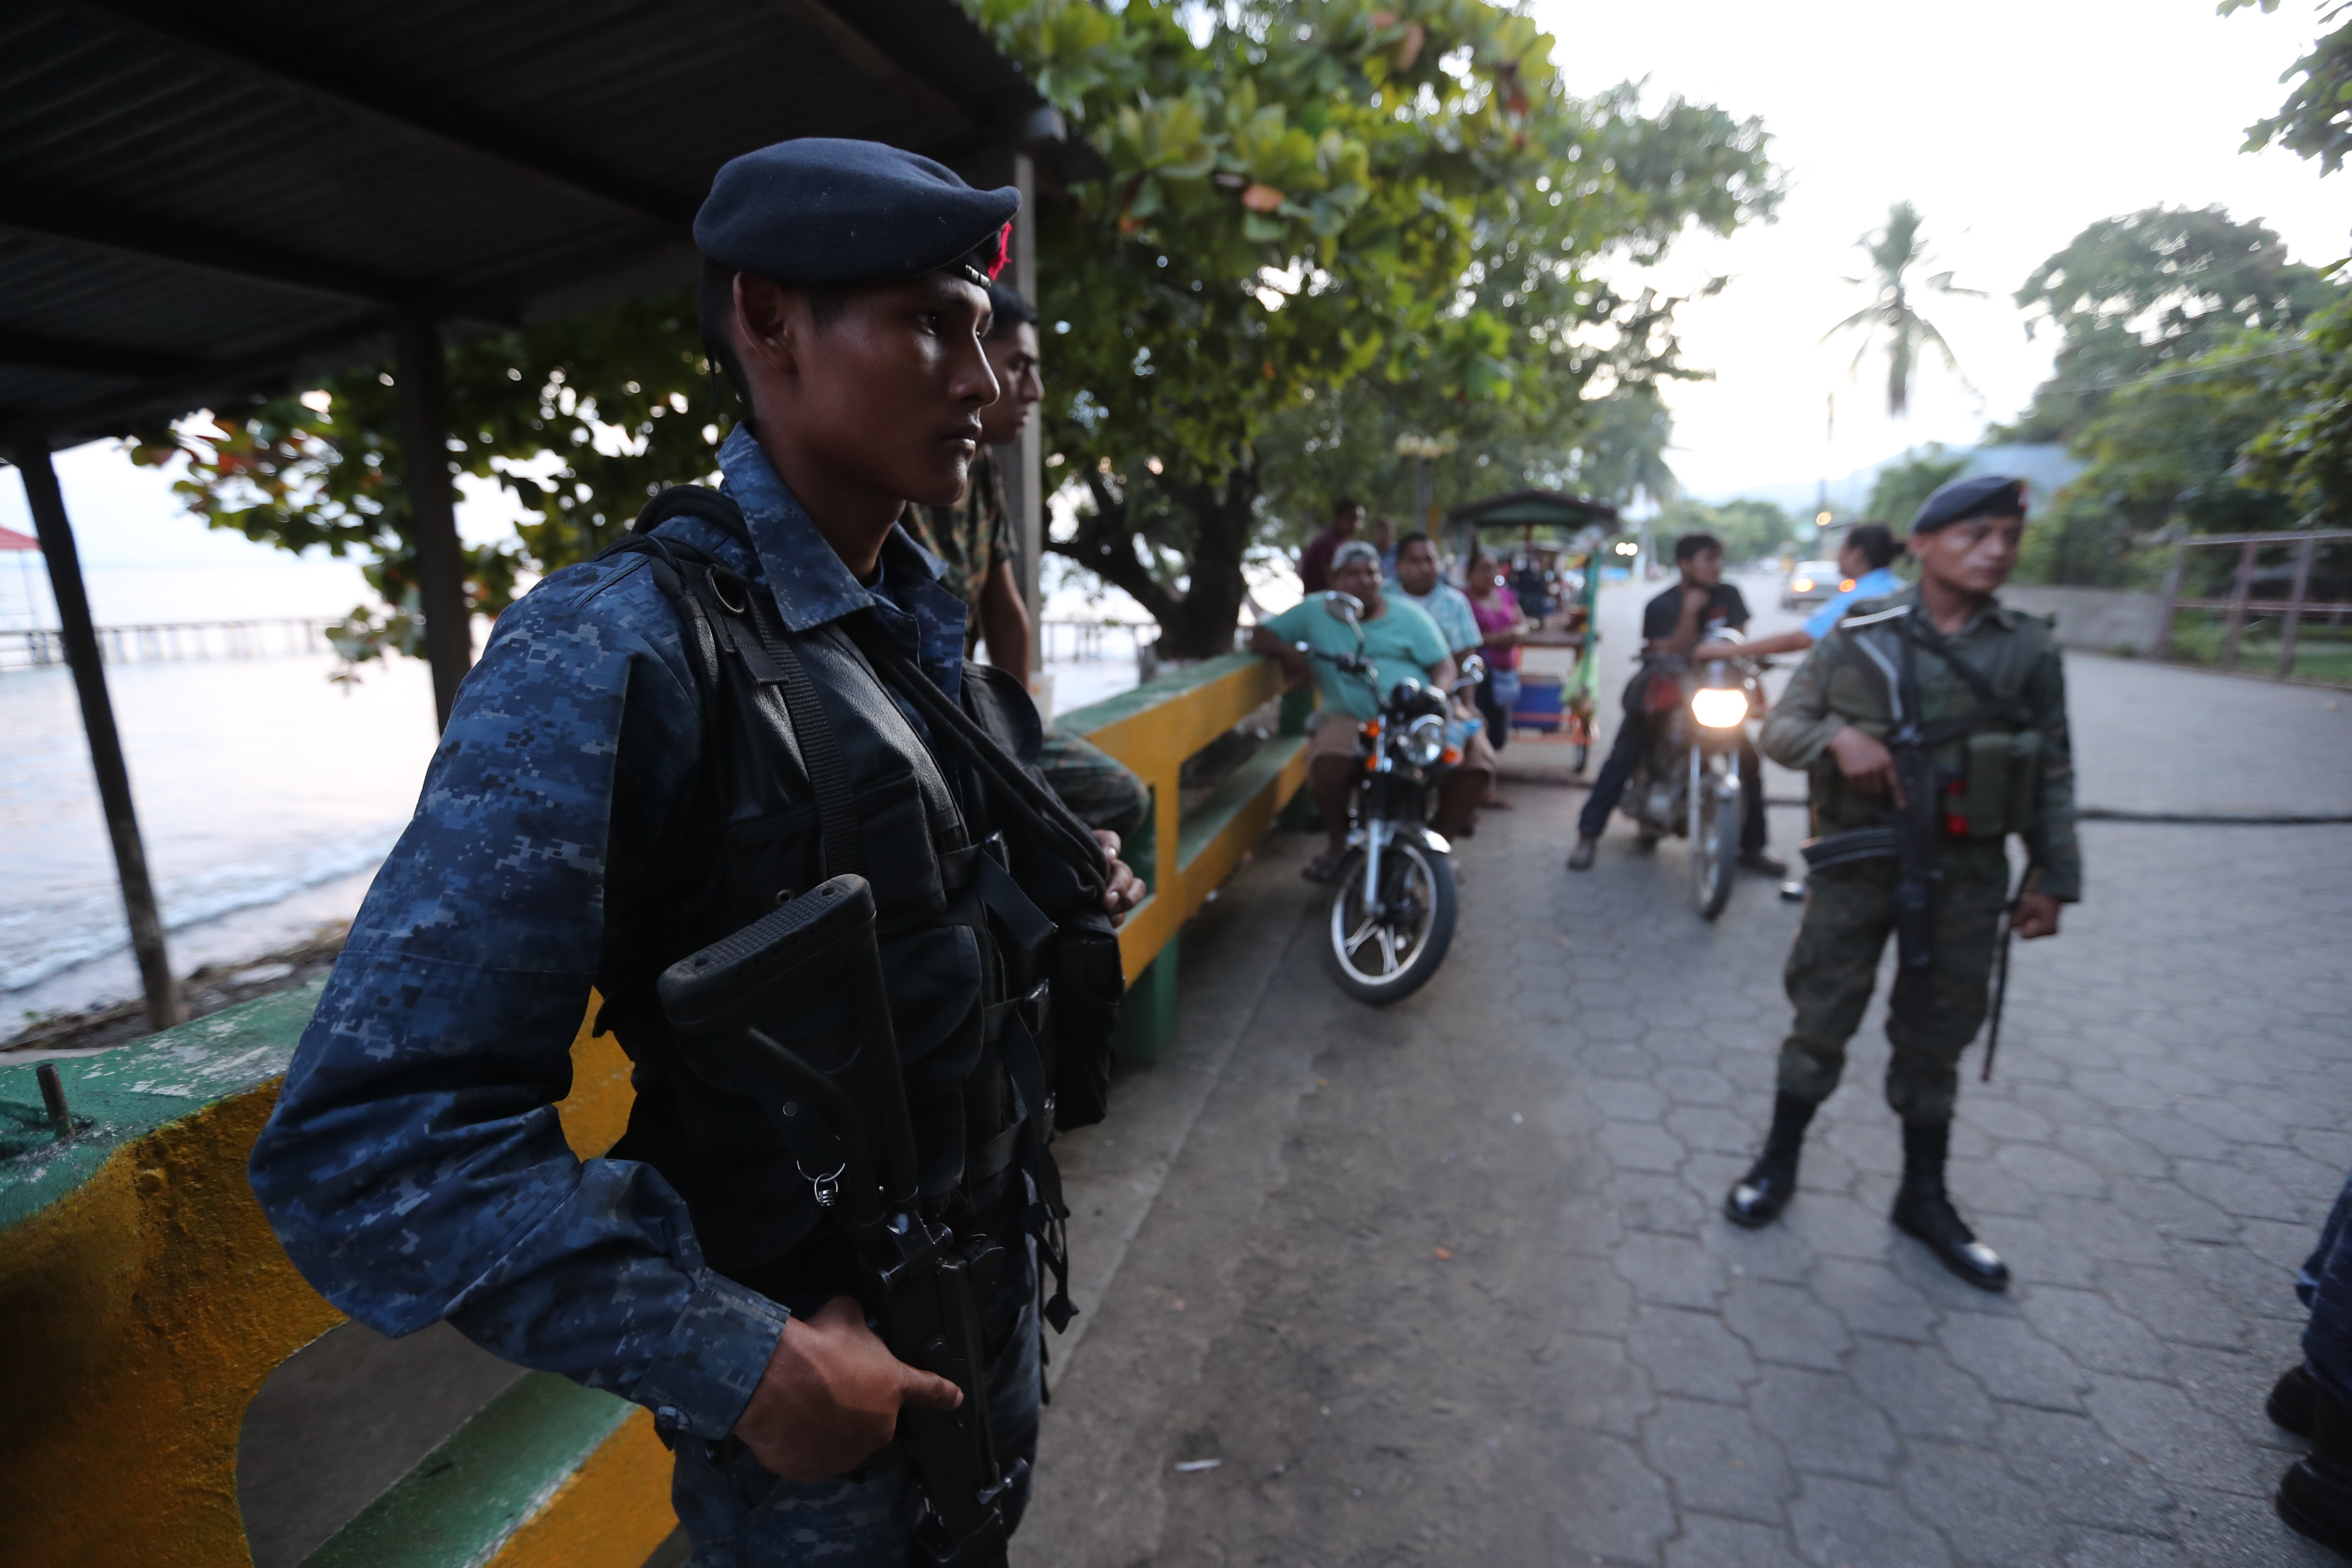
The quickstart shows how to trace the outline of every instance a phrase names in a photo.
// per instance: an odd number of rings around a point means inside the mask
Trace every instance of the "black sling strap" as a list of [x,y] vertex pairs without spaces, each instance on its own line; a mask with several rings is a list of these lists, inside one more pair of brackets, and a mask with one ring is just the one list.
[[1108,888],[1108,864],[1100,843],[1052,792],[1031,776],[1003,747],[930,680],[870,616],[856,615],[839,623],[888,685],[918,707],[940,744],[951,746],[982,773],[999,796],[1041,822],[1087,876],[1097,896]]

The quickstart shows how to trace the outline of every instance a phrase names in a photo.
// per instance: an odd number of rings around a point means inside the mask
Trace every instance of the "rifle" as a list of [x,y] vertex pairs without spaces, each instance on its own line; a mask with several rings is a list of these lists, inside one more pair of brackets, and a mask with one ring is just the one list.
[[2035,867],[2031,858],[2016,889],[2004,907],[1990,1007],[1990,1027],[1987,1047],[1980,1071],[1980,1082],[1990,1080],[2000,1034],[2000,1027],[2006,998],[2015,916],[2025,890],[2032,886]]
[[[763,1111],[814,1186],[817,1202],[850,1246],[862,1268],[859,1300],[888,1349],[898,1359],[956,1383],[964,1398],[954,1412],[907,1407],[900,1415],[897,1442],[911,1463],[926,1504],[909,1562],[918,1568],[988,1568],[1004,1563],[1008,1535],[1001,1502],[1026,1471],[1026,1461],[999,1464],[987,1415],[988,1370],[979,1321],[976,1280],[1003,1251],[983,1236],[964,1243],[920,1210],[919,1169],[876,937],[874,896],[863,877],[843,874],[789,901],[759,921],[673,964],[659,978],[657,990],[669,1021],[687,1037],[730,1056],[730,1076],[753,1086]],[[761,1026],[782,1015],[820,974],[847,980],[857,1026],[854,1054],[832,1070],[821,1070]]]

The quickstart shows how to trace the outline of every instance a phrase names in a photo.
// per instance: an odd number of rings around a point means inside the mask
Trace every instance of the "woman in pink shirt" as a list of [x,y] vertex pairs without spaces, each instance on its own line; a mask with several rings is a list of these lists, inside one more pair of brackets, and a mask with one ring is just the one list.
[[1485,641],[1481,650],[1488,671],[1477,692],[1477,705],[1486,719],[1490,743],[1499,750],[1508,742],[1510,712],[1519,696],[1521,644],[1527,634],[1527,621],[1517,599],[1508,589],[1500,566],[1481,549],[1474,548],[1465,574],[1465,593]]

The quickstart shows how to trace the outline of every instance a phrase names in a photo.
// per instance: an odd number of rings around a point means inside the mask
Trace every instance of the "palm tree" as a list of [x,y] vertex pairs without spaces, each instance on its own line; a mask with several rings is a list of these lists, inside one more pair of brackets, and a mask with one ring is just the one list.
[[[1924,217],[1907,200],[1895,204],[1885,229],[1856,241],[1871,259],[1871,278],[1844,279],[1851,285],[1875,287],[1875,300],[1824,333],[1822,342],[1842,331],[1859,329],[1864,338],[1850,372],[1855,374],[1881,330],[1888,342],[1887,409],[1891,417],[1906,415],[1912,383],[1923,348],[1932,346],[1965,387],[1969,385],[1941,331],[1913,307],[1911,274],[1930,258],[1920,234]],[[1985,298],[1983,291],[1953,286],[1951,270],[1927,276],[1919,287],[1945,295]]]

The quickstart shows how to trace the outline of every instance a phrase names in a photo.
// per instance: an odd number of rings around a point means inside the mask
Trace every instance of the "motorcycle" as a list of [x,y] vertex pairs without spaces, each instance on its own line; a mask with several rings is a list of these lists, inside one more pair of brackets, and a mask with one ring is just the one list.
[[1438,782],[1463,759],[1452,730],[1455,698],[1476,688],[1485,676],[1484,661],[1471,655],[1450,689],[1444,691],[1409,677],[1383,697],[1373,684],[1371,662],[1362,657],[1361,603],[1337,590],[1322,595],[1328,610],[1357,630],[1358,655],[1330,654],[1299,642],[1298,650],[1363,681],[1381,703],[1378,716],[1359,725],[1357,781],[1349,803],[1349,854],[1333,884],[1324,946],[1325,965],[1342,990],[1360,1001],[1381,1006],[1413,994],[1433,974],[1448,949],[1455,926],[1458,890],[1448,842],[1427,825]]
[[[1727,905],[1738,871],[1742,783],[1739,747],[1748,720],[1762,715],[1766,706],[1759,677],[1763,661],[1735,658],[1715,659],[1695,668],[1679,656],[1649,658],[1644,672],[1644,692],[1660,691],[1664,681],[1675,682],[1674,700],[1650,706],[1652,736],[1648,753],[1628,784],[1621,807],[1637,825],[1637,841],[1647,849],[1670,833],[1690,841],[1691,895],[1699,916],[1712,921]],[[1708,634],[1712,641],[1741,641],[1738,632],[1718,629]]]

